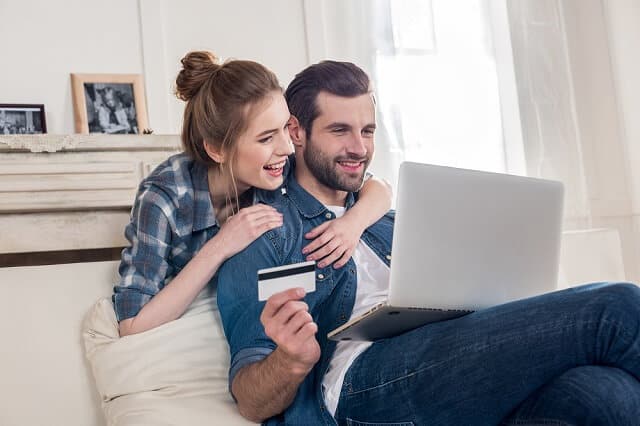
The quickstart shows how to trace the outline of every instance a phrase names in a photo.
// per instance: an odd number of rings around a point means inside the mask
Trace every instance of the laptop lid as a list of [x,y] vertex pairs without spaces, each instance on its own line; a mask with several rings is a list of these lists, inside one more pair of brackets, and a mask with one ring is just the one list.
[[543,293],[555,289],[557,281],[562,214],[563,187],[560,182],[524,177],[408,162],[403,162],[400,167],[388,301],[393,306],[475,310]]

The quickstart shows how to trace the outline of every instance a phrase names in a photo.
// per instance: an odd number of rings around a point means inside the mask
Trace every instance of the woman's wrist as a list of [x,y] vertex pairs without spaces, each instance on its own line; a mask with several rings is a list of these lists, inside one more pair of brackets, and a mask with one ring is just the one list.
[[219,266],[231,256],[226,253],[224,245],[216,235],[206,243],[202,247],[195,257],[205,260],[208,266],[215,271]]
[[355,206],[350,209],[346,211],[342,218],[348,222],[352,228],[361,231],[360,233],[364,232],[364,231],[370,224],[368,223],[366,215],[360,213],[360,209]]

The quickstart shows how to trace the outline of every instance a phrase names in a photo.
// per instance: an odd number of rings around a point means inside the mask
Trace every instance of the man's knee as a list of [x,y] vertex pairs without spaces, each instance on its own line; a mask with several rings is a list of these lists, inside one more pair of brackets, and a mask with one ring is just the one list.
[[599,366],[585,366],[571,369],[556,379],[558,389],[560,394],[564,393],[565,399],[573,399],[572,403],[578,406],[588,414],[588,419],[596,419],[600,416],[604,419],[619,418],[619,420],[628,419],[633,412],[633,419],[640,419],[640,383],[635,377],[620,369],[611,367]]
[[640,299],[640,288],[638,285],[631,283],[613,283],[602,288],[605,289],[615,297],[618,297],[624,300],[637,301]]
[[516,424],[526,420],[533,421],[537,420],[556,421],[562,424],[600,424],[633,425],[640,416],[640,383],[636,378],[622,370],[616,368],[600,366],[585,366],[572,368],[546,385],[528,398],[504,423],[509,424]]
[[603,286],[597,289],[595,294],[599,302],[608,307],[613,308],[623,313],[625,312],[630,313],[635,317],[640,311],[640,287],[634,284],[628,283],[615,283]]

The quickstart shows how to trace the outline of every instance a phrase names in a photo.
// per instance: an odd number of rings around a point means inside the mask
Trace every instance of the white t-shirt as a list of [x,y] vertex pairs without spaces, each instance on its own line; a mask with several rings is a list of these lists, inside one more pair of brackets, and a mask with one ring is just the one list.
[[[357,284],[356,295],[353,309],[350,319],[359,316],[374,305],[385,300],[388,294],[389,268],[361,239],[352,257],[356,265],[357,277]],[[325,404],[332,415],[335,415],[344,378],[347,371],[355,359],[370,346],[372,342],[342,341],[337,343],[336,349],[330,362],[328,370],[323,379],[323,388]],[[338,218],[344,214],[345,207],[328,206],[327,208],[333,212]]]

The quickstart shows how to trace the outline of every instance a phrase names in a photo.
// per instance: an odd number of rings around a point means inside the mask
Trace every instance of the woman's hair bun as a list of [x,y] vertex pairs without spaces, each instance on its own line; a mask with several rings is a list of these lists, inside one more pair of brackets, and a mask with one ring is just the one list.
[[218,58],[212,53],[208,51],[194,51],[188,53],[181,59],[182,67],[176,79],[176,88],[175,93],[178,98],[184,101],[188,101],[193,98],[205,82],[211,78],[212,74],[216,72],[221,66],[218,62]]

